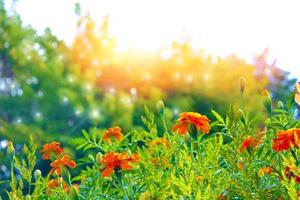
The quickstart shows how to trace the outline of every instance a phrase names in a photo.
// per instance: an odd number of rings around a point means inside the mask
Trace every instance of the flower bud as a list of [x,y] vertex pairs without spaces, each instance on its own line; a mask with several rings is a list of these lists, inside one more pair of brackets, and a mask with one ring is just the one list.
[[245,79],[246,78],[242,77],[240,79],[240,90],[241,94],[243,94],[245,89]]
[[263,97],[264,95],[263,103],[266,110],[269,115],[271,115],[272,111],[272,101],[270,93],[269,94],[268,90],[265,89],[262,93]]
[[37,168],[34,172],[34,176],[35,180],[38,180],[42,175],[41,171],[38,169]]
[[160,100],[156,103],[156,107],[157,109],[159,114],[162,115],[164,114],[164,102],[161,100]]
[[93,156],[94,155],[89,154],[88,157],[93,163],[95,160]]
[[102,154],[103,153],[98,152],[96,155],[96,161],[99,162],[101,161],[103,157]]
[[9,156],[14,156],[15,154],[15,150],[12,142],[10,141],[8,141],[7,152]]
[[278,101],[277,104],[277,108],[279,109],[283,109],[284,107],[284,105],[282,101]]

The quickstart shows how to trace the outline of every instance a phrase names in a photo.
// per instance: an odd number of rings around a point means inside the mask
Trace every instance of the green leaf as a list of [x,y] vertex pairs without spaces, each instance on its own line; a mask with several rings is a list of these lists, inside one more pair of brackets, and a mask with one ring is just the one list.
[[90,136],[89,135],[86,131],[87,130],[82,130],[82,132],[83,136],[87,139],[85,140],[90,140]]
[[215,111],[213,110],[211,110],[212,114],[216,117],[217,120],[221,122],[221,123],[225,125],[224,118],[223,120],[222,116]]

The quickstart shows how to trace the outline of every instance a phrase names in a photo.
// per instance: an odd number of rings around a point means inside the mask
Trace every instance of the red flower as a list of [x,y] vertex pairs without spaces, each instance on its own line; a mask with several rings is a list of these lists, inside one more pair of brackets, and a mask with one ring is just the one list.
[[240,150],[242,153],[245,149],[254,148],[259,144],[259,141],[253,137],[251,136],[250,135],[247,139],[243,140],[242,144],[240,148]]
[[111,138],[114,137],[115,137],[115,139],[119,141],[123,138],[123,134],[121,132],[121,128],[117,126],[117,127],[110,128],[107,130],[106,131],[103,136],[103,141],[108,141],[106,142],[111,143]]
[[74,161],[69,157],[71,156],[66,155],[53,161],[50,165],[52,168],[50,172],[52,175],[56,172],[57,174],[61,174],[61,170],[67,167],[72,168],[72,169],[76,167],[76,165],[75,161]]
[[53,155],[59,155],[63,152],[63,148],[60,147],[60,143],[58,142],[51,142],[51,143],[43,145],[43,147],[41,151],[39,151],[43,154],[42,157],[45,160],[50,160],[52,154]]
[[300,176],[295,175],[294,172],[297,171],[297,167],[294,167],[286,166],[285,170],[285,174],[288,179],[294,178],[297,183],[300,183]]
[[209,124],[210,120],[204,115],[194,112],[183,112],[182,114],[181,112],[179,119],[177,120],[178,124],[174,126],[173,126],[172,130],[175,131],[179,131],[177,132],[181,135],[185,135],[188,131],[188,126],[189,124],[194,125],[197,129],[202,131],[206,134],[209,133],[210,129]]
[[292,128],[294,129],[284,130],[278,131],[277,138],[273,139],[272,148],[273,150],[277,152],[287,150],[291,147],[293,147],[298,148],[299,144],[300,133],[300,129],[298,128]]
[[137,162],[139,158],[138,154],[134,154],[130,156],[126,153],[118,153],[112,152],[105,155],[104,155],[103,159],[99,161],[100,164],[104,164],[105,165],[105,169],[102,171],[101,175],[104,177],[110,176],[117,167],[118,167],[123,170],[133,169],[131,165],[129,165],[129,162]]

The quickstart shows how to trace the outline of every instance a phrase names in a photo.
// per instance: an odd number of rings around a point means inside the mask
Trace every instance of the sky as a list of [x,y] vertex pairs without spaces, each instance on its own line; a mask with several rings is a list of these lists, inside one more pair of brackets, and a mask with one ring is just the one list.
[[[89,11],[93,18],[100,23],[106,15],[110,15],[111,31],[118,39],[120,48],[134,48],[141,51],[154,51],[168,44],[174,39],[181,40],[188,37],[195,48],[203,48],[208,53],[223,57],[234,53],[250,62],[254,54],[258,54],[266,48],[270,49],[270,62],[277,58],[277,65],[283,69],[291,72],[291,76],[300,79],[300,10],[300,0],[82,0],[78,0],[81,4],[83,13]],[[77,18],[74,12],[74,6],[75,0],[18,0],[17,10],[25,24],[30,24],[41,33],[47,27],[51,28],[53,33],[70,44],[76,32],[76,22]]]

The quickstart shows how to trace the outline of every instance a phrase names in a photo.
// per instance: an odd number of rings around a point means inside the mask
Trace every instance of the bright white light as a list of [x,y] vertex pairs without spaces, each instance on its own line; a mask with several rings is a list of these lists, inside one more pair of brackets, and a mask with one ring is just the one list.
[[92,88],[91,84],[87,84],[86,83],[85,88],[87,91],[91,91]]
[[98,118],[99,116],[99,111],[95,109],[93,110],[92,111],[92,118]]
[[[128,0],[124,1],[112,0],[91,0],[87,1],[81,1],[83,11],[90,10],[92,17],[100,22],[106,15],[110,15],[110,21],[111,33],[115,35],[120,42],[121,47],[118,49],[134,48],[140,51],[149,51],[158,49],[176,39],[186,36],[191,36],[193,47],[198,48],[204,48],[206,52],[221,56],[226,56],[234,52],[248,60],[252,57],[252,53],[258,53],[267,47],[270,49],[270,56],[273,58],[279,58],[277,64],[287,70],[291,70],[296,75],[300,76],[300,60],[297,53],[300,52],[300,28],[296,25],[299,24],[300,14],[299,10],[300,4],[299,0],[243,0],[228,0],[224,1],[218,0],[153,0],[149,1],[145,0]],[[18,1],[17,11],[20,12],[23,21],[27,24],[31,24],[41,32],[47,27],[51,28],[53,33],[64,39],[70,44],[76,32],[76,17],[73,10],[75,0],[66,1],[56,0],[45,0],[41,1],[31,0],[25,1]],[[55,17],[53,17],[53,10],[55,10]]]
[[137,89],[135,88],[130,88],[130,93],[132,96],[136,96],[137,94]]
[[190,75],[186,77],[186,81],[189,83],[193,82],[193,77]]
[[20,124],[21,122],[22,124],[22,119],[21,118],[17,118],[16,122]]
[[81,113],[81,112],[78,108],[75,112],[76,115],[80,115]]
[[6,140],[1,140],[0,143],[0,147],[3,149],[7,147],[8,145],[8,141]]

